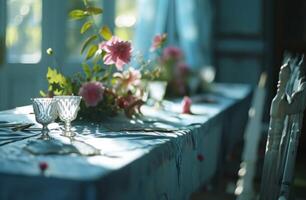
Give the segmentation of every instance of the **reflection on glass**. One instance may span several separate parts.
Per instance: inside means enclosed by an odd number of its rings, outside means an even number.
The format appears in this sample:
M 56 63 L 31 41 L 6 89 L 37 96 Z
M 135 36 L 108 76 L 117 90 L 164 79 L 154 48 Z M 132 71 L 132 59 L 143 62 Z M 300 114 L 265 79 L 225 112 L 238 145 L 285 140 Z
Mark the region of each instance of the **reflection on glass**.
M 8 61 L 11 63 L 36 63 L 40 61 L 41 55 L 41 31 L 42 9 L 42 0 L 7 0 L 7 6 L 8 10 L 7 15 L 6 40 L 6 44 L 8 56 Z
M 85 39 L 90 36 L 94 34 L 93 30 L 90 30 L 84 34 L 80 34 L 80 31 L 82 26 L 86 21 L 86 19 L 78 20 L 70 20 L 68 19 L 68 15 L 67 13 L 66 32 L 66 41 L 65 39 L 68 57 L 68 58 L 72 60 L 81 60 L 82 58 L 80 54 L 81 47 Z M 83 1 L 79 0 L 69 0 L 68 3 L 68 11 L 70 12 L 71 10 L 78 9 L 84 9 L 84 6 Z M 94 19 L 95 25 L 96 23 L 99 28 L 102 24 L 102 19 L 103 15 L 99 14 L 101 15 L 94 16 Z M 102 7 L 102 0 L 91 0 L 89 2 L 91 6 Z
M 117 0 L 116 2 L 116 6 L 115 29 L 115 34 L 121 38 L 125 40 L 131 40 L 133 36 L 135 23 L 136 23 L 136 10 L 137 6 L 136 5 L 137 1 L 133 0 Z

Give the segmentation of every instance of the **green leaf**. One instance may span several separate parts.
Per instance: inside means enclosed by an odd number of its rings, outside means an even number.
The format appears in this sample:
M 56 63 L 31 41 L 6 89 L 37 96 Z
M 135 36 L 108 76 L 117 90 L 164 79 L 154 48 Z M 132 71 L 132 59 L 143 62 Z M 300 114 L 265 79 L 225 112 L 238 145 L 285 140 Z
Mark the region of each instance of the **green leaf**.
M 63 94 L 68 95 L 73 95 L 73 87 L 72 82 L 70 78 L 66 78 L 66 83 L 63 88 Z
M 87 12 L 83 10 L 75 9 L 77 10 L 72 10 L 69 14 L 69 18 L 72 19 L 78 20 L 79 19 L 83 19 L 85 17 L 89 16 L 88 12 Z
M 82 34 L 84 33 L 92 27 L 93 23 L 92 21 L 88 21 L 84 23 L 80 31 L 81 35 Z
M 95 66 L 94 64 L 93 70 L 95 73 L 99 73 L 103 70 L 101 66 L 96 64 Z
M 95 15 L 100 14 L 104 11 L 100 8 L 96 7 L 88 7 L 87 9 L 86 7 L 86 11 L 90 14 Z
M 108 80 L 109 76 L 109 75 L 110 74 L 106 73 L 102 76 L 101 81 L 103 81 L 103 82 Z
M 100 35 L 106 40 L 107 40 L 111 39 L 112 35 L 112 33 L 108 27 L 107 26 L 103 26 L 100 30 Z
M 86 77 L 86 79 L 89 79 L 87 80 L 91 79 L 92 73 L 89 65 L 85 63 L 82 64 L 82 65 L 84 73 L 85 73 Z
M 47 96 L 45 92 L 41 90 L 40 90 L 39 94 L 41 95 L 39 96 L 46 97 Z
M 66 84 L 66 80 L 65 76 L 64 76 L 55 69 L 53 69 L 49 67 L 48 66 L 47 77 L 49 84 L 55 83 L 61 85 L 59 86 L 64 86 Z
M 97 50 L 99 51 L 97 51 L 95 56 L 93 60 L 93 62 L 95 65 L 98 64 L 99 61 L 103 60 L 103 56 L 102 55 L 104 51 L 100 49 Z
M 98 38 L 98 36 L 97 35 L 93 35 L 89 37 L 84 41 L 84 42 L 81 49 L 81 54 L 83 54 L 83 53 L 86 48 L 90 43 Z
M 91 45 L 88 51 L 86 56 L 86 60 L 87 60 L 93 57 L 98 49 L 98 45 Z

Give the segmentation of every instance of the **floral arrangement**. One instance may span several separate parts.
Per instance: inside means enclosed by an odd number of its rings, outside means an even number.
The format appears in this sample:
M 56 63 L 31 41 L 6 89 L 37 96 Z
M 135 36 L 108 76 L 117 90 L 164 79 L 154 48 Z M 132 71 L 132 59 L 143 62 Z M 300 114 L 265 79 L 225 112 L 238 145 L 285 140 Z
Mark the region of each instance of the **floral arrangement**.
M 186 63 L 184 59 L 184 55 L 183 51 L 179 48 L 175 46 L 165 46 L 164 44 L 166 40 L 166 36 L 167 35 L 164 34 L 155 36 L 152 47 L 151 46 L 151 51 L 155 52 L 155 57 L 157 69 L 158 75 L 157 73 L 156 79 L 168 82 L 167 93 L 168 96 L 182 96 L 188 94 L 188 80 L 191 74 L 189 67 Z
M 107 26 L 98 28 L 94 20 L 94 16 L 102 14 L 103 10 L 100 8 L 91 6 L 87 0 L 83 0 L 85 8 L 81 9 L 73 10 L 69 13 L 69 17 L 73 20 L 80 20 L 85 21 L 80 31 L 80 34 L 86 34 L 90 36 L 85 40 L 81 49 L 81 53 L 84 57 L 84 61 L 82 64 L 82 71 L 70 76 L 65 76 L 60 67 L 56 68 L 48 67 L 47 75 L 48 87 L 48 93 L 41 91 L 41 96 L 68 95 L 78 95 L 82 96 L 82 101 L 80 107 L 80 116 L 93 120 L 101 119 L 101 113 L 106 113 L 109 115 L 114 115 L 122 110 L 129 117 L 140 113 L 140 106 L 144 103 L 143 98 L 144 90 L 141 84 L 141 80 L 145 78 L 151 80 L 157 78 L 161 73 L 160 67 L 156 67 L 155 63 L 151 61 L 146 61 L 143 59 L 138 58 L 138 69 L 131 67 L 131 59 L 137 56 L 133 56 L 133 49 L 130 42 L 122 40 L 118 37 L 113 35 Z M 152 46 L 156 51 L 162 47 L 167 37 L 163 35 L 155 38 Z M 55 53 L 49 48 L 46 53 L 51 56 L 55 56 Z
M 101 15 L 103 11 L 102 9 L 91 5 L 87 0 L 83 0 L 84 8 L 70 11 L 69 16 L 72 20 L 84 21 L 79 33 L 88 36 L 83 43 L 80 53 L 84 58 L 82 65 L 82 71 L 68 76 L 64 74 L 59 66 L 49 67 L 47 72 L 48 92 L 40 92 L 42 96 L 71 95 L 77 95 L 82 96 L 81 108 L 79 114 L 83 118 L 91 120 L 99 120 L 104 113 L 107 116 L 113 116 L 122 111 L 129 117 L 141 114 L 140 108 L 144 103 L 144 98 L 145 90 L 143 80 L 162 80 L 168 82 L 167 93 L 171 96 L 186 95 L 187 91 L 187 81 L 189 74 L 188 67 L 184 61 L 184 57 L 183 52 L 179 48 L 172 46 L 164 47 L 168 36 L 165 34 L 158 35 L 154 37 L 151 48 L 151 56 L 149 60 L 146 60 L 141 56 L 133 54 L 133 49 L 130 41 L 125 41 L 114 35 L 106 25 L 100 28 L 95 24 L 94 16 Z M 50 47 L 46 52 L 55 59 L 55 54 Z

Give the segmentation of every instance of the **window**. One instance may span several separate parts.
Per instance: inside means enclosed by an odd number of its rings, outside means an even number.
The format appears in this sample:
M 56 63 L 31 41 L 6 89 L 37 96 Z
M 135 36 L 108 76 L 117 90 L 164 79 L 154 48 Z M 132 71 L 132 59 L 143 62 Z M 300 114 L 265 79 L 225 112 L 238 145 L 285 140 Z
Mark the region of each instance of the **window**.
M 36 63 L 40 61 L 41 57 L 41 50 L 42 32 L 41 28 L 42 14 L 42 0 L 7 0 L 7 16 L 6 37 L 7 59 L 9 63 Z
M 115 34 L 122 39 L 127 40 L 132 40 L 134 31 L 134 27 L 136 22 L 137 6 L 136 7 L 137 1 L 135 0 L 117 0 L 116 2 L 115 15 L 116 13 L 115 22 Z
M 81 60 L 81 56 L 80 52 L 82 44 L 87 37 L 91 34 L 93 34 L 92 30 L 87 33 L 87 31 L 84 35 L 80 34 L 80 30 L 82 26 L 86 21 L 85 19 L 79 20 L 69 20 L 68 17 L 68 13 L 65 15 L 67 16 L 66 31 L 66 40 L 65 40 L 67 51 L 69 61 L 70 60 Z M 68 3 L 68 12 L 75 9 L 80 9 L 84 8 L 84 6 L 83 1 L 79 0 L 69 0 Z M 98 15 L 94 17 L 94 22 L 99 28 L 102 24 L 102 19 L 104 14 L 100 15 Z M 89 2 L 92 6 L 100 7 L 103 7 L 102 2 L 101 0 L 93 0 Z

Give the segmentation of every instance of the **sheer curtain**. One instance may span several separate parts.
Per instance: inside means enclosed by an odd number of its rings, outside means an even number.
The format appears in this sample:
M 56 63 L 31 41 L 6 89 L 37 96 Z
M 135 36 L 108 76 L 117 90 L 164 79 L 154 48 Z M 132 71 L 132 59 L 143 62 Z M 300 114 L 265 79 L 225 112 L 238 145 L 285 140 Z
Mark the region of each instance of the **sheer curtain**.
M 138 0 L 138 7 L 137 22 L 135 30 L 135 34 L 133 42 L 134 42 L 134 47 L 136 51 L 140 51 L 146 58 L 148 56 L 148 52 L 150 48 L 153 38 L 156 34 L 160 34 L 165 32 L 167 20 L 167 15 L 169 4 L 169 0 Z
M 168 44 L 178 46 L 182 48 L 186 57 L 186 61 L 192 68 L 196 69 L 206 65 L 212 65 L 212 47 L 213 13 L 212 0 L 138 0 L 138 19 L 136 27 L 134 41 L 135 49 L 141 52 L 146 56 L 151 44 L 154 35 L 166 32 L 168 33 Z

